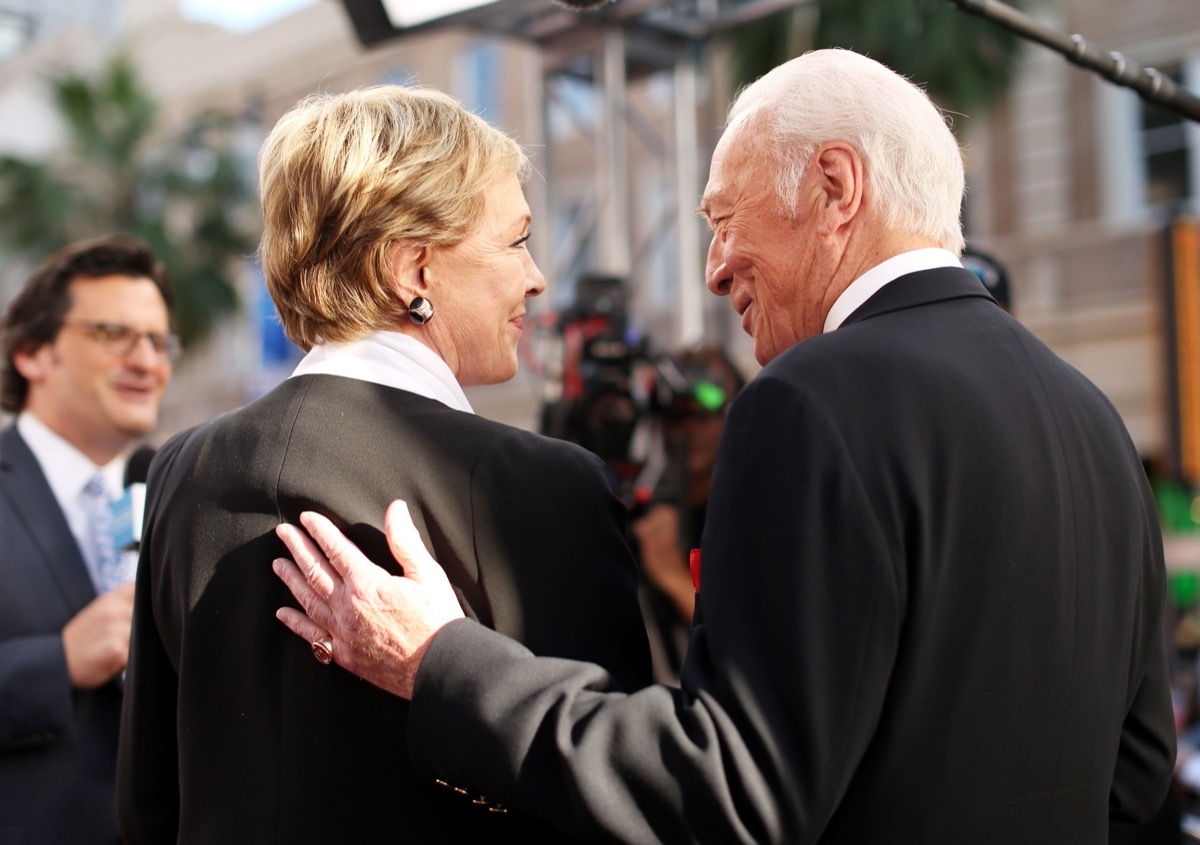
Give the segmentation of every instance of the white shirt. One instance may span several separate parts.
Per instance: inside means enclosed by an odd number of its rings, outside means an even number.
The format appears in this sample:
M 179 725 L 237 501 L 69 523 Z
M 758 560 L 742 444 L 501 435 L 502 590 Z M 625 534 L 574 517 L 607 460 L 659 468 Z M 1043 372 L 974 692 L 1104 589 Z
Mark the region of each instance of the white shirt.
M 322 374 L 346 377 L 407 391 L 442 403 L 453 409 L 469 413 L 474 413 L 466 396 L 447 364 L 433 351 L 415 339 L 397 332 L 380 331 L 360 340 L 347 343 L 327 343 L 314 346 L 300 362 L 291 377 L 312 374 Z
M 115 501 L 123 495 L 127 455 L 123 453 L 103 467 L 98 466 L 72 444 L 53 431 L 31 412 L 26 410 L 17 415 L 16 425 L 19 434 L 29 447 L 40 466 L 75 538 L 94 581 L 98 563 L 89 533 L 84 487 L 97 471 L 102 472 L 109 495 Z
M 835 301 L 826 317 L 823 332 L 827 333 L 835 330 L 858 308 L 883 287 L 900 277 L 917 271 L 948 267 L 963 267 L 961 260 L 950 251 L 938 248 L 924 248 L 899 254 L 875 266 L 853 281 Z

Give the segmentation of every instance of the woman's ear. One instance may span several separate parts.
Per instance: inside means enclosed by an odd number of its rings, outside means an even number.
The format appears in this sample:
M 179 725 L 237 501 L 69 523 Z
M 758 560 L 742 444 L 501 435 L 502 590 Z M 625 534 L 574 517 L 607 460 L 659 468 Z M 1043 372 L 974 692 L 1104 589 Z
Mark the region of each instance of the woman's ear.
M 415 297 L 424 295 L 426 286 L 424 276 L 424 269 L 429 257 L 429 249 L 425 247 L 416 247 L 399 242 L 391 245 L 387 256 L 395 290 L 405 303 Z

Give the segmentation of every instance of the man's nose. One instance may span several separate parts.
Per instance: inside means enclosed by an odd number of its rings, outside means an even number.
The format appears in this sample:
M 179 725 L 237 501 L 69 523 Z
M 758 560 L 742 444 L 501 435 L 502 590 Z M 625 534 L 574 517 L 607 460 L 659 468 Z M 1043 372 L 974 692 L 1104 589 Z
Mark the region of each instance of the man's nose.
M 729 294 L 732 282 L 732 278 L 724 261 L 723 246 L 719 235 L 714 233 L 708 250 L 705 273 L 706 286 L 711 293 L 718 296 L 725 296 Z
M 169 363 L 168 357 L 156 350 L 149 335 L 143 333 L 138 335 L 133 345 L 124 356 L 126 363 L 131 366 L 146 370 L 157 368 L 160 364 Z

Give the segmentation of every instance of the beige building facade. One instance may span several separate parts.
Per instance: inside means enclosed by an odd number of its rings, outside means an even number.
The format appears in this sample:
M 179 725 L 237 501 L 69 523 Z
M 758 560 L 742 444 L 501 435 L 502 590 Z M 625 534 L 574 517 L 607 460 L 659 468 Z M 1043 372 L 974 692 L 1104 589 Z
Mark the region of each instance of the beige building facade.
M 1171 453 L 1169 359 L 1166 334 L 1164 229 L 1172 219 L 1194 217 L 1200 195 L 1200 126 L 1162 110 L 1149 110 L 1131 89 L 1120 87 L 1038 45 L 1028 45 L 1014 89 L 992 115 L 968 121 L 969 194 L 967 216 L 970 241 L 998 258 L 1010 272 L 1014 314 L 1100 386 L 1118 407 L 1141 453 L 1155 468 L 1168 465 Z M 1172 75 L 1194 91 L 1200 88 L 1200 15 L 1192 0 L 1145 0 L 1136 4 L 1112 0 L 1067 0 L 1036 6 L 1036 17 L 1048 27 L 1063 33 L 1079 33 L 1091 43 Z

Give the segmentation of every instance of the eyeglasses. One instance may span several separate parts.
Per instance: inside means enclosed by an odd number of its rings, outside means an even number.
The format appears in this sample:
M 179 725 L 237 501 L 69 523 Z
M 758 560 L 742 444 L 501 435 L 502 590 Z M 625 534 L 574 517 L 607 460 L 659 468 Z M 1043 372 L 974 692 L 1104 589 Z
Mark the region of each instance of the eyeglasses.
M 64 324 L 64 328 L 74 329 L 84 332 L 114 355 L 124 356 L 133 352 L 141 338 L 145 337 L 160 357 L 173 360 L 179 355 L 180 343 L 177 335 L 146 331 L 140 331 L 130 326 L 115 323 L 97 322 L 75 322 Z

